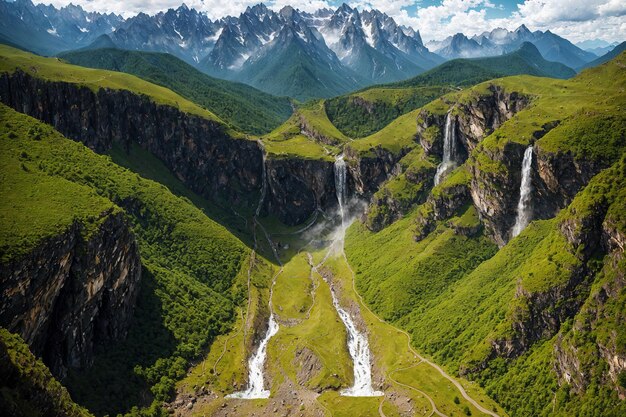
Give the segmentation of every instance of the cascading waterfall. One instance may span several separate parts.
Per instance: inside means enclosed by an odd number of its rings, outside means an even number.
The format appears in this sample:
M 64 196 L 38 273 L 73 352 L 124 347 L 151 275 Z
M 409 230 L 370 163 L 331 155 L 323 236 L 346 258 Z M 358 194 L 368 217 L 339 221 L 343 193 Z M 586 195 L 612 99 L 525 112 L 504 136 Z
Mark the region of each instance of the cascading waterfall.
M 366 336 L 358 331 L 354 322 L 348 312 L 343 309 L 339 304 L 335 291 L 331 288 L 332 301 L 335 308 L 346 328 L 348 333 L 348 347 L 349 353 L 353 361 L 354 379 L 354 383 L 352 387 L 342 390 L 341 395 L 346 396 L 361 397 L 380 396 L 384 394 L 379 391 L 375 391 L 372 386 L 372 382 L 370 356 L 369 344 Z
M 260 343 L 256 352 L 250 358 L 248 362 L 249 372 L 249 377 L 248 388 L 244 391 L 234 393 L 226 396 L 227 398 L 254 399 L 269 398 L 270 394 L 270 390 L 265 390 L 264 383 L 263 370 L 267 353 L 267 346 L 271 338 L 278 332 L 279 328 L 278 324 L 271 312 L 267 331 L 264 337 Z
M 248 386 L 246 390 L 227 395 L 226 398 L 251 399 L 269 398 L 270 394 L 270 390 L 265 390 L 264 381 L 263 370 L 267 354 L 267 346 L 270 339 L 279 331 L 279 326 L 274 317 L 271 307 L 272 291 L 270 291 L 270 314 L 267 332 L 261 341 L 256 351 L 250 358 L 248 362 L 248 368 L 249 372 L 248 379 Z M 266 194 L 267 187 L 266 168 L 266 155 L 262 144 L 260 144 L 263 152 L 262 167 L 262 178 L 261 195 L 255 213 L 254 221 L 256 226 L 257 218 L 260 213 Z M 278 258 L 276 251 L 274 255 Z
M 520 234 L 531 221 L 532 213 L 532 191 L 531 172 L 532 166 L 533 146 L 529 146 L 525 151 L 522 166 L 522 178 L 520 186 L 520 196 L 517 207 L 517 215 L 515 224 L 512 230 L 512 237 L 515 237 Z
M 434 181 L 434 185 L 438 185 L 448 172 L 455 168 L 457 163 L 456 160 L 457 157 L 456 152 L 456 145 L 455 124 L 450 114 L 452 112 L 447 112 L 444 134 L 443 157 L 442 162 L 438 165 Z
M 379 396 L 384 394 L 373 389 L 371 372 L 370 353 L 367 337 L 358 330 L 349 313 L 340 306 L 337 297 L 333 288 L 331 286 L 331 293 L 333 304 L 348 332 L 348 347 L 349 353 L 353 361 L 354 377 L 354 385 L 351 387 L 342 391 L 340 395 L 347 396 Z M 343 242 L 346 230 L 345 211 L 347 188 L 346 180 L 347 170 L 343 155 L 339 155 L 336 159 L 334 166 L 335 184 L 336 192 L 341 218 L 341 229 L 337 239 L 343 252 Z

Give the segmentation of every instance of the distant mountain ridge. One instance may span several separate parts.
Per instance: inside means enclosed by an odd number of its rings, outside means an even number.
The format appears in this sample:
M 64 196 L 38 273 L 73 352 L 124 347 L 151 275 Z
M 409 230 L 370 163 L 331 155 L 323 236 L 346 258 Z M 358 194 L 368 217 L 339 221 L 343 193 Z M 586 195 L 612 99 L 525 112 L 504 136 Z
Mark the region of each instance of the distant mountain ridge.
M 71 5 L 58 9 L 53 6 L 35 5 L 30 0 L 0 1 L 0 40 L 46 56 L 79 49 L 119 48 L 128 50 L 170 53 L 212 76 L 245 83 L 272 94 L 289 96 L 303 101 L 313 98 L 334 96 L 372 85 L 405 80 L 437 66 L 447 59 L 485 57 L 505 54 L 517 50 L 523 42 L 532 42 L 546 60 L 560 62 L 572 68 L 578 68 L 595 59 L 595 55 L 548 31 L 530 31 L 524 24 L 514 31 L 498 29 L 471 37 L 459 33 L 442 41 L 429 43 L 435 54 L 424 44 L 418 30 L 398 24 L 393 18 L 377 10 L 362 10 L 343 4 L 334 10 L 325 8 L 310 14 L 287 6 L 276 12 L 261 3 L 248 8 L 238 16 L 228 16 L 213 21 L 204 13 L 185 5 L 150 15 L 142 13 L 126 19 L 121 16 L 84 11 L 80 6 Z
M 529 42 L 536 46 L 539 51 L 546 60 L 560 62 L 570 67 L 575 68 L 595 59 L 595 55 L 576 46 L 569 41 L 549 31 L 530 31 L 524 24 L 513 31 L 499 28 L 469 38 L 461 32 L 440 42 L 432 42 L 428 45 L 434 48 L 436 53 L 448 59 L 461 58 L 474 58 L 500 55 L 516 50 L 523 42 Z

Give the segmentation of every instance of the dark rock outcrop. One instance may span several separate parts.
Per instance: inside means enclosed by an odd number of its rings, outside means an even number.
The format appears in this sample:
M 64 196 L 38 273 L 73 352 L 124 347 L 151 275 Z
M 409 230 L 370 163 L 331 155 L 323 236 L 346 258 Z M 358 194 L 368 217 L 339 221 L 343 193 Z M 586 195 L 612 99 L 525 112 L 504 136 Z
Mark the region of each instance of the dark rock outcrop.
M 479 213 L 480 217 L 486 228 L 487 234 L 500 246 L 504 246 L 510 238 L 510 232 L 515 222 L 517 203 L 519 199 L 523 156 L 526 146 L 513 142 L 507 142 L 504 147 L 491 150 L 485 149 L 481 150 L 483 154 L 480 160 L 471 157 L 468 165 L 471 175 L 471 183 L 470 190 L 473 202 Z M 533 158 L 532 181 L 534 186 L 536 182 L 535 157 Z
M 380 185 L 392 175 L 396 175 L 400 173 L 400 168 L 397 164 L 411 149 L 402 149 L 395 154 L 379 146 L 371 149 L 369 155 L 363 155 L 356 152 L 349 145 L 344 148 L 348 166 L 348 171 L 354 192 L 358 195 L 363 196 L 369 196 L 378 189 Z
M 156 104 L 147 97 L 124 90 L 100 89 L 96 91 L 74 84 L 46 81 L 16 70 L 13 74 L 0 74 L 0 100 L 13 108 L 51 125 L 69 138 L 80 141 L 97 152 L 106 152 L 116 142 L 126 149 L 135 142 L 158 158 L 184 183 L 192 190 L 206 197 L 213 198 L 218 196 L 233 201 L 245 200 L 251 191 L 260 191 L 262 152 L 257 142 L 230 138 L 219 123 L 194 115 L 183 113 L 174 107 Z
M 473 99 L 468 103 L 458 103 L 454 113 L 457 114 L 457 129 L 460 141 L 468 154 L 474 150 L 480 141 L 489 135 L 517 113 L 527 107 L 530 103 L 530 97 L 514 91 L 509 92 L 504 90 L 501 86 L 491 85 L 488 88 L 489 93 L 480 95 Z
M 103 213 L 103 219 L 97 230 L 85 237 L 84 225 L 75 223 L 62 234 L 49 238 L 29 253 L 0 265 L 0 293 L 3 301 L 0 305 L 0 325 L 22 336 L 34 353 L 42 358 L 55 375 L 63 376 L 68 368 L 78 368 L 87 366 L 92 362 L 94 346 L 121 340 L 126 336 L 131 320 L 141 274 L 141 267 L 137 244 L 128 224 L 121 213 Z
M 266 163 L 268 186 L 268 200 L 267 205 L 268 211 L 277 215 L 285 223 L 291 225 L 299 224 L 307 220 L 317 208 L 324 209 L 337 205 L 334 180 L 334 165 L 331 161 L 300 159 L 288 159 L 278 158 L 276 159 L 268 159 Z M 352 190 L 350 178 L 348 178 L 348 189 Z

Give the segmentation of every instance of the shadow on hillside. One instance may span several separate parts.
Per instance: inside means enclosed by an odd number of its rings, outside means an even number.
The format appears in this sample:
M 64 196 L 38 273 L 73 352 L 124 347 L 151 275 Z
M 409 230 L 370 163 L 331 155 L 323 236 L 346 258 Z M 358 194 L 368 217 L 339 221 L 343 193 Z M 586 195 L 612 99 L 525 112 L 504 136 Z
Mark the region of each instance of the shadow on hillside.
M 153 399 L 146 381 L 134 371 L 136 366 L 147 367 L 152 365 L 160 358 L 170 357 L 176 349 L 176 341 L 173 335 L 163 324 L 164 316 L 161 300 L 156 294 L 157 285 L 153 276 L 144 268 L 142 272 L 142 281 L 132 324 L 126 340 L 112 346 L 105 346 L 98 349 L 93 366 L 88 369 L 77 371 L 71 371 L 64 383 L 74 400 L 98 416 L 111 415 L 128 412 L 133 406 L 149 406 Z
M 128 169 L 147 179 L 153 180 L 167 187 L 173 194 L 186 199 L 199 209 L 208 217 L 224 227 L 251 249 L 254 247 L 253 228 L 253 211 L 258 202 L 259 195 L 251 195 L 249 201 L 242 202 L 238 207 L 228 203 L 222 203 L 205 198 L 192 191 L 176 177 L 170 171 L 159 159 L 133 142 L 128 150 L 123 149 L 120 145 L 114 142 L 109 155 L 115 163 Z M 292 249 L 307 244 L 292 231 L 302 229 L 303 225 L 290 228 L 286 226 L 273 216 L 268 216 L 260 219 L 268 233 L 274 238 L 280 239 L 278 246 L 287 248 L 279 251 L 282 262 L 288 262 L 290 258 L 298 252 Z M 257 251 L 270 262 L 277 263 L 262 231 L 257 228 Z M 308 219 L 304 224 L 308 224 L 312 219 Z M 319 216 L 320 222 L 323 216 Z

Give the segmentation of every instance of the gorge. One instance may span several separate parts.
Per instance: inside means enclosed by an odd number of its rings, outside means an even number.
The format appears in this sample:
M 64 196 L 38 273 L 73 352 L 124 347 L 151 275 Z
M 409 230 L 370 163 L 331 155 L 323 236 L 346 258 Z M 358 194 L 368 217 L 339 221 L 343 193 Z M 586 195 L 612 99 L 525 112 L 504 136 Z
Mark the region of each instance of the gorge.
M 261 416 L 381 416 L 446 415 L 618 417 L 626 412 L 625 294 L 626 200 L 626 53 L 563 80 L 545 74 L 501 72 L 503 63 L 522 67 L 519 56 L 535 57 L 529 46 L 500 60 L 453 60 L 397 84 L 368 86 L 344 96 L 300 102 L 221 80 L 210 87 L 232 97 L 221 107 L 190 92 L 206 91 L 207 77 L 177 75 L 177 84 L 158 83 L 146 76 L 68 64 L 63 58 L 41 56 L 0 44 L 0 324 L 0 414 L 23 416 Z M 347 45 L 317 45 L 330 36 L 332 19 L 355 31 L 371 27 L 371 43 L 361 45 L 383 65 L 391 65 L 378 52 L 382 41 L 433 58 L 412 33 L 387 19 L 384 28 L 375 26 L 383 16 L 346 7 L 304 16 L 289 8 L 273 20 L 268 8 L 263 21 L 276 30 L 276 39 L 259 32 L 259 42 L 315 45 L 334 53 Z M 162 55 L 145 51 L 112 55 L 98 49 L 92 54 L 125 59 L 160 76 Z M 259 108 L 248 117 L 228 115 L 248 106 Z M 249 64 L 261 65 L 274 56 L 254 57 Z M 286 102 L 292 113 L 276 123 Z M 357 129 L 365 116 L 368 129 Z

